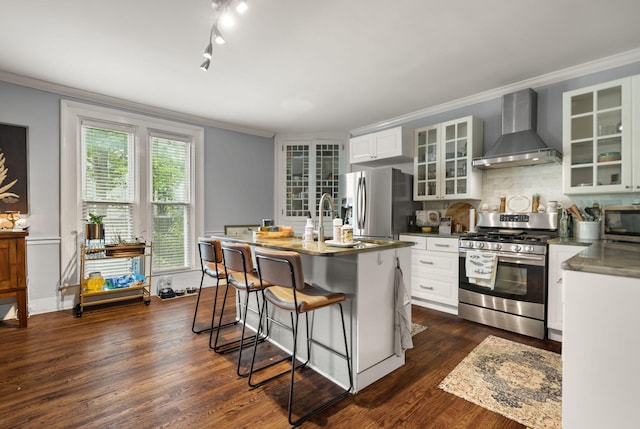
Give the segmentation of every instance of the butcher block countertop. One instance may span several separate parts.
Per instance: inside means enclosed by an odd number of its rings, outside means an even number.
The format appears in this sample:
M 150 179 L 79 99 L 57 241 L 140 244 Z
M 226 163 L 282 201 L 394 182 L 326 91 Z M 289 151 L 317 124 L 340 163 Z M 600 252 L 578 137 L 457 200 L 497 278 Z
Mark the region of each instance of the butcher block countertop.
M 220 235 L 215 235 L 208 237 L 223 241 L 236 242 L 279 250 L 295 251 L 304 254 L 319 256 L 339 256 L 391 249 L 412 246 L 412 242 L 387 239 L 381 239 L 354 237 L 354 242 L 358 242 L 352 247 L 339 247 L 328 244 L 326 242 L 320 243 L 316 241 L 312 242 L 304 242 L 300 237 L 276 238 L 254 238 L 253 235 L 236 235 L 232 236 Z

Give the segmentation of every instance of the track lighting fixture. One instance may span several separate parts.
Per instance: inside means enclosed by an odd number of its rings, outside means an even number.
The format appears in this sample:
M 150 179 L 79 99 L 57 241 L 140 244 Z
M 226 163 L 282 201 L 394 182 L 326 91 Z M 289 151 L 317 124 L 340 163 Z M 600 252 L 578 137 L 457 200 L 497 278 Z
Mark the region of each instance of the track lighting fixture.
M 224 44 L 226 41 L 219 29 L 219 25 L 221 25 L 228 28 L 234 25 L 234 21 L 233 10 L 242 15 L 248 8 L 248 0 L 212 0 L 211 5 L 215 12 L 214 21 L 210 31 L 209 42 L 204 51 L 203 54 L 206 60 L 200 67 L 203 71 L 207 71 L 210 65 L 210 60 L 212 59 L 213 41 L 217 44 Z

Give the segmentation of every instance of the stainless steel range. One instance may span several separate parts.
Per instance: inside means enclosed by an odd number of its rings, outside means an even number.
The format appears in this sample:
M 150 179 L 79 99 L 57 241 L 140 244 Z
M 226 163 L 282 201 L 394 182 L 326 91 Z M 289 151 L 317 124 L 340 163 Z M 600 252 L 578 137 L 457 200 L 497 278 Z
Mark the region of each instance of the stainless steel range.
M 468 234 L 460 238 L 459 299 L 458 315 L 465 319 L 534 337 L 542 339 L 546 338 L 547 286 L 548 239 L 557 236 L 557 213 L 506 213 L 482 212 L 478 214 L 477 232 Z

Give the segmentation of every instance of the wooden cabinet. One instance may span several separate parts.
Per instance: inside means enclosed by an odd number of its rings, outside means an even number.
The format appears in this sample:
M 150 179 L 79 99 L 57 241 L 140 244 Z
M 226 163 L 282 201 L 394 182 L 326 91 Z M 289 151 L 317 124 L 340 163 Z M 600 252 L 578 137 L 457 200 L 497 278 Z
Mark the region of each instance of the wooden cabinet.
M 413 133 L 408 129 L 401 127 L 396 127 L 391 129 L 352 138 L 349 145 L 349 159 L 351 164 L 360 164 L 379 165 L 385 163 L 409 162 L 413 156 Z
M 142 298 L 146 305 L 150 305 L 152 274 L 152 244 L 134 247 L 130 246 L 119 248 L 89 248 L 83 245 L 81 246 L 80 267 L 80 287 L 79 300 L 74 310 L 76 317 L 81 317 L 85 307 L 115 302 Z M 96 273 L 102 284 L 98 282 L 94 283 L 92 273 Z
M 17 313 L 20 327 L 27 327 L 28 308 L 27 301 L 27 279 L 26 256 L 26 250 L 25 237 L 29 234 L 25 231 L 10 231 L 6 232 L 0 232 L 0 297 L 15 296 L 17 303 Z
M 563 93 L 563 185 L 565 194 L 578 194 L 639 192 L 640 188 L 640 169 L 634 168 L 640 161 L 640 110 L 640 76 L 633 76 Z
M 450 313 L 457 314 L 458 300 L 459 259 L 458 248 L 458 238 L 452 237 L 407 235 L 401 235 L 399 240 L 416 242 L 411 251 L 411 292 L 413 305 L 414 304 Z
M 481 199 L 482 185 L 482 170 L 472 168 L 472 159 L 482 155 L 482 144 L 483 128 L 482 121 L 475 117 L 470 116 L 414 130 L 415 132 L 414 185 L 414 200 L 469 199 Z
M 564 270 L 562 270 L 562 263 L 584 250 L 589 244 L 579 245 L 572 245 L 550 244 L 549 249 L 548 290 L 547 326 L 550 331 L 549 338 L 560 341 L 563 328 L 564 312 Z

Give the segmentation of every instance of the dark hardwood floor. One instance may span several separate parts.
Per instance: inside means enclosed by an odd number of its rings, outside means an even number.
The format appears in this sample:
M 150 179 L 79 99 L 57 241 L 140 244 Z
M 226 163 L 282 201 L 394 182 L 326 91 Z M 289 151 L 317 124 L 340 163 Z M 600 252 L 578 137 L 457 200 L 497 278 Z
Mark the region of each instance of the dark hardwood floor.
M 209 335 L 191 333 L 191 323 L 196 295 L 163 301 L 154 297 L 150 307 L 136 301 L 103 308 L 88 309 L 81 318 L 75 318 L 71 310 L 32 316 L 26 328 L 21 329 L 12 321 L 0 322 L 0 428 L 48 427 L 53 428 L 209 428 L 287 428 L 288 377 L 284 377 L 260 388 L 249 389 L 246 380 L 236 377 L 237 353 L 216 354 L 208 348 Z M 496 335 L 560 353 L 561 344 L 551 341 L 541 341 L 461 320 L 455 316 L 413 306 L 413 321 L 428 326 L 427 330 L 414 337 L 414 348 L 406 352 L 406 365 L 360 392 L 345 399 L 304 423 L 301 427 L 365 428 L 524 428 L 520 424 L 438 389 L 438 384 L 464 357 L 488 335 Z M 335 387 L 308 371 L 303 374 L 303 384 L 320 386 L 322 393 Z M 205 299 L 200 325 L 206 325 L 213 298 L 213 287 L 203 291 Z M 300 388 L 301 407 L 313 402 L 318 394 L 306 395 Z

